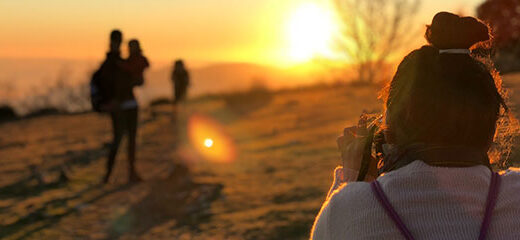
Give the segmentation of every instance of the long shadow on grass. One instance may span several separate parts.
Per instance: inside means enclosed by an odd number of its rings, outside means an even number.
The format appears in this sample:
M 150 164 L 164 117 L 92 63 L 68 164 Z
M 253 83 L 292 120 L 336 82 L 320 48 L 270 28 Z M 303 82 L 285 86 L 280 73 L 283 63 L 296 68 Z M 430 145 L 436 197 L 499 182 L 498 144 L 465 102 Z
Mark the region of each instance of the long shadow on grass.
M 55 181 L 50 183 L 39 183 L 38 180 L 40 174 L 50 174 L 61 171 L 66 168 L 73 166 L 85 166 L 102 157 L 105 155 L 104 147 L 100 147 L 91 149 L 76 151 L 68 151 L 62 154 L 43 156 L 46 161 L 57 159 L 56 161 L 61 161 L 58 159 L 67 159 L 46 169 L 33 170 L 30 175 L 8 185 L 0 187 L 0 199 L 19 198 L 26 198 L 39 195 L 46 191 L 58 188 L 63 186 L 63 182 L 59 181 Z
M 147 233 L 150 229 L 168 222 L 175 221 L 175 227 L 187 226 L 196 231 L 199 224 L 209 220 L 211 216 L 209 210 L 212 202 L 218 198 L 223 187 L 221 184 L 197 183 L 192 181 L 187 171 L 179 171 L 165 180 L 157 180 L 150 183 L 150 193 L 140 201 L 132 206 L 128 211 L 117 218 L 111 225 L 111 229 L 109 233 L 109 239 L 117 239 L 126 234 L 134 236 L 140 236 Z
M 0 227 L 0 239 L 5 238 L 17 233 L 25 227 L 29 225 L 38 225 L 38 227 L 26 232 L 17 238 L 15 239 L 23 239 L 43 229 L 50 227 L 59 222 L 62 218 L 78 211 L 79 207 L 75 206 L 69 207 L 66 204 L 72 200 L 80 199 L 86 195 L 90 195 L 92 192 L 99 191 L 99 193 L 94 195 L 94 197 L 89 198 L 81 202 L 81 205 L 88 205 L 104 197 L 113 193 L 127 189 L 131 185 L 124 185 L 113 189 L 102 191 L 98 190 L 103 186 L 99 185 L 93 185 L 71 196 L 51 200 L 47 202 L 40 207 L 32 211 L 28 214 L 18 219 L 16 222 L 6 225 Z M 47 213 L 50 208 L 58 208 L 63 206 L 66 210 L 54 215 L 48 215 Z

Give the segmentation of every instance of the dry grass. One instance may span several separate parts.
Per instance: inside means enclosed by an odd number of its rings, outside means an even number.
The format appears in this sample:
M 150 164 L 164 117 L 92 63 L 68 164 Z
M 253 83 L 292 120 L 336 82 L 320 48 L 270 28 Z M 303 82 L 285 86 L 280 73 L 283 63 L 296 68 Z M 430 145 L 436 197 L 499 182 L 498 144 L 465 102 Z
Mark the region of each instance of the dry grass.
M 239 93 L 225 97 L 215 96 L 188 102 L 177 121 L 172 121 L 171 105 L 163 104 L 154 106 L 152 111 L 142 111 L 138 145 L 138 170 L 147 181 L 136 185 L 125 185 L 126 174 L 124 149 L 118 158 L 113 183 L 107 186 L 97 185 L 103 173 L 105 145 L 110 139 L 109 118 L 93 113 L 41 117 L 0 124 L 0 164 L 0 239 L 104 239 L 117 237 L 121 239 L 307 239 L 315 216 L 319 210 L 331 181 L 332 170 L 339 162 L 335 141 L 343 127 L 354 124 L 362 110 L 380 111 L 380 104 L 376 98 L 377 90 L 372 86 L 351 86 L 339 85 L 276 92 Z M 232 137 L 237 147 L 238 157 L 234 162 L 225 164 L 209 162 L 189 154 L 179 155 L 174 146 L 180 146 L 175 136 L 180 124 L 193 113 L 204 114 L 220 122 Z M 169 178 L 173 163 L 190 159 L 191 180 L 202 189 L 208 186 L 223 186 L 220 195 L 199 203 L 200 207 L 187 214 L 178 213 L 193 206 L 184 201 L 175 200 L 179 194 L 184 194 L 182 199 L 197 199 L 201 192 L 179 188 L 180 183 Z M 46 181 L 45 185 L 38 185 L 36 176 L 29 170 L 31 165 L 36 167 Z M 59 173 L 65 165 L 70 181 L 58 181 Z

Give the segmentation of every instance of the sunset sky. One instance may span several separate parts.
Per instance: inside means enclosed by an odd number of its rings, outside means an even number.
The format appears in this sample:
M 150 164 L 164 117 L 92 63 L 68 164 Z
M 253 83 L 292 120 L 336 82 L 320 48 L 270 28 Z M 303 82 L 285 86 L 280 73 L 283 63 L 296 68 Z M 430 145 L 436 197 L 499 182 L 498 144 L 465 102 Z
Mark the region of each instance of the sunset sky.
M 326 42 L 330 41 L 329 33 L 335 31 L 333 11 L 328 0 L 154 0 L 148 1 L 134 0 L 0 0 L 0 58 L 43 58 L 98 59 L 103 58 L 108 44 L 108 34 L 113 27 L 123 30 L 125 40 L 138 37 L 146 54 L 152 59 L 168 61 L 179 57 L 199 61 L 227 61 L 287 65 L 300 62 L 309 58 L 314 54 L 326 54 L 331 51 Z M 428 0 L 423 2 L 417 24 L 426 24 L 436 12 L 443 10 L 462 12 L 473 14 L 475 7 L 483 0 Z M 309 26 L 309 18 L 320 19 L 315 26 Z M 313 45 L 312 50 L 300 51 L 309 45 Z M 297 39 L 306 39 L 307 42 L 298 42 Z M 323 24 L 332 26 L 323 29 Z

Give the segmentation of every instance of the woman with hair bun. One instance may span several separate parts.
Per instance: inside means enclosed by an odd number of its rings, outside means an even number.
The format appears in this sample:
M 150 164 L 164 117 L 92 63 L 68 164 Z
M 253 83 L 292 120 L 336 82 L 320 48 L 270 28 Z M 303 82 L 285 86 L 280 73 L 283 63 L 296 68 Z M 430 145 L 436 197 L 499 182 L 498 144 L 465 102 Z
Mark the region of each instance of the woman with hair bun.
M 491 167 L 492 163 L 504 163 L 498 158 L 507 154 L 511 147 L 510 136 L 517 130 L 513 127 L 516 122 L 509 112 L 502 93 L 500 78 L 486 58 L 472 53 L 475 48 L 480 47 L 491 41 L 491 36 L 487 25 L 472 17 L 462 17 L 446 12 L 437 13 L 426 30 L 425 37 L 429 44 L 411 52 L 402 60 L 392 80 L 384 90 L 383 95 L 385 112 L 382 117 L 367 129 L 365 120 L 360 120 L 359 126 L 347 128 L 338 141 L 344 165 L 335 169 L 333 185 L 313 226 L 311 239 L 520 239 L 520 172 L 513 170 L 495 173 Z M 377 129 L 373 149 L 379 149 L 378 161 L 371 160 L 363 171 L 365 151 L 373 129 Z

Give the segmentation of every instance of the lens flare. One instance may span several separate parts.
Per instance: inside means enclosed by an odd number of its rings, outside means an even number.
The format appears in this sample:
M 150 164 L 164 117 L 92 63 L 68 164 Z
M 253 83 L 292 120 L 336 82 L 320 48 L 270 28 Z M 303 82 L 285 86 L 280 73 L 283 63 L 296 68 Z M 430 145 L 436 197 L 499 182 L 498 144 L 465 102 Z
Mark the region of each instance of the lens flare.
M 190 117 L 188 121 L 188 136 L 192 146 L 200 156 L 209 161 L 223 163 L 233 162 L 236 158 L 236 150 L 235 145 L 231 137 L 227 134 L 222 126 L 214 120 L 205 116 L 196 114 Z
M 208 148 L 212 147 L 213 145 L 213 140 L 210 138 L 206 138 L 204 141 L 204 145 Z

